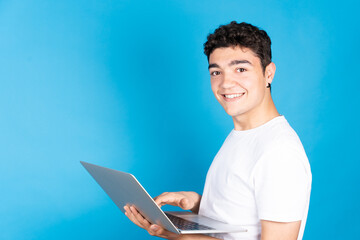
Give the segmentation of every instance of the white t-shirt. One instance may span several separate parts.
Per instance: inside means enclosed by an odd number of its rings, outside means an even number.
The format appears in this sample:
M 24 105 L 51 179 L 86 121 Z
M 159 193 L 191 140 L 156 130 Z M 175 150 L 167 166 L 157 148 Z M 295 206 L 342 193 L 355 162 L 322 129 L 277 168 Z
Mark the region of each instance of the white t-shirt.
M 241 225 L 248 229 L 248 232 L 225 234 L 216 234 L 211 236 L 223 239 L 238 239 L 255 240 L 260 239 L 261 229 L 260 219 L 279 222 L 289 222 L 302 220 L 298 240 L 302 239 L 308 211 L 312 178 L 310 167 L 306 154 L 297 135 L 288 123 L 284 116 L 279 116 L 256 128 L 243 131 L 232 130 L 214 159 L 207 174 L 203 195 L 201 200 L 199 214 L 224 222 L 235 225 Z

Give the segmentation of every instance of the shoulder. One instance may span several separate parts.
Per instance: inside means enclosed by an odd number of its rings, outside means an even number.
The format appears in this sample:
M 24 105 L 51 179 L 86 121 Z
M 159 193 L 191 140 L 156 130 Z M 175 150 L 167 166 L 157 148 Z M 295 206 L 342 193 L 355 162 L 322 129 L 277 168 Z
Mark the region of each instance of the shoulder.
M 297 134 L 284 117 L 282 117 L 274 124 L 267 131 L 266 143 L 264 142 L 265 147 L 257 164 L 257 168 L 268 168 L 274 170 L 276 169 L 281 170 L 300 171 L 300 169 L 305 170 L 303 171 L 310 175 L 310 167 L 306 153 L 300 140 Z
M 288 150 L 296 150 L 301 152 L 305 152 L 303 146 L 297 134 L 287 121 L 284 116 L 280 116 L 275 123 L 270 126 L 272 127 L 267 128 L 265 133 L 267 141 L 266 146 L 267 146 L 266 150 L 271 153 L 272 152 L 285 152 Z

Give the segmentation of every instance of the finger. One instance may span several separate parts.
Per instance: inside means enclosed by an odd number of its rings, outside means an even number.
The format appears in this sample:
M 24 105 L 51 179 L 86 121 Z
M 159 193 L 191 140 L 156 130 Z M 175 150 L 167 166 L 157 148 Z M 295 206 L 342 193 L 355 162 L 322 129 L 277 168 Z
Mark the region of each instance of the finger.
M 169 193 L 167 192 L 165 192 L 161 194 L 160 195 L 153 198 L 155 200 L 159 198 L 160 196 L 160 198 L 165 195 Z
M 178 234 L 171 232 L 165 229 L 158 225 L 154 224 L 153 224 L 148 231 L 150 235 L 156 236 L 167 239 L 176 239 L 177 236 L 178 238 Z
M 158 196 L 154 198 L 154 200 L 159 207 L 164 206 L 162 205 L 166 205 L 162 202 L 165 200 L 166 200 L 168 194 L 169 196 L 169 193 L 167 192 L 165 192 L 163 193 Z
M 173 194 L 175 195 L 169 196 L 165 199 L 163 199 L 161 204 L 164 205 L 166 204 L 176 206 L 183 208 L 183 209 L 188 207 L 189 203 L 189 200 L 186 198 L 178 194 Z
M 146 229 L 150 228 L 151 223 L 140 214 L 135 207 L 131 206 L 133 207 L 130 207 L 131 210 L 137 221 L 144 226 L 145 230 Z
M 126 209 L 125 215 L 130 219 L 133 223 L 142 228 L 145 228 L 137 219 L 133 213 L 132 212 L 130 208 L 131 207 L 129 207 L 127 206 L 123 208 Z
M 131 213 L 126 212 L 125 214 L 129 219 L 129 220 L 138 226 L 142 228 L 144 228 L 142 224 L 138 222 L 135 216 L 130 212 Z
M 131 213 L 131 212 L 128 205 L 127 205 L 125 206 L 124 207 L 126 217 L 127 216 Z
M 161 207 L 164 205 L 169 204 L 167 205 L 179 206 L 179 201 L 182 197 L 181 195 L 174 193 L 164 193 L 155 198 L 154 199 L 158 206 Z
M 157 236 L 163 235 L 164 231 L 164 230 L 161 226 L 154 224 L 152 225 L 151 225 L 148 231 L 150 235 Z
M 153 199 L 155 199 L 159 197 L 161 197 L 165 195 L 169 194 L 169 192 L 165 192 L 163 193 L 158 196 Z

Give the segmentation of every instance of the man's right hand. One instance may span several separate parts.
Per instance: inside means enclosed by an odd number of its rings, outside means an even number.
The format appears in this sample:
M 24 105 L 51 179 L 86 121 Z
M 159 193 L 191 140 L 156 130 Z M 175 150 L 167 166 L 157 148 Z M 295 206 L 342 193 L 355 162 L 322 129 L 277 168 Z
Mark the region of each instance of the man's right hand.
M 168 231 L 160 226 L 149 222 L 142 216 L 134 206 L 127 205 L 124 206 L 125 214 L 131 221 L 140 227 L 148 231 L 149 235 L 157 236 L 162 238 L 175 240 L 186 239 L 210 239 L 210 237 L 202 235 L 181 235 Z M 195 213 L 198 213 L 201 197 L 202 196 L 194 192 L 166 192 L 154 198 L 155 202 L 161 207 L 166 204 L 170 205 L 177 206 L 185 210 L 190 210 Z
M 198 213 L 200 204 L 201 197 L 202 196 L 195 192 L 187 192 L 184 191 L 180 192 L 165 192 L 158 196 L 154 198 L 154 201 L 161 207 L 164 205 L 170 205 L 177 206 L 185 210 L 190 210 L 195 213 Z

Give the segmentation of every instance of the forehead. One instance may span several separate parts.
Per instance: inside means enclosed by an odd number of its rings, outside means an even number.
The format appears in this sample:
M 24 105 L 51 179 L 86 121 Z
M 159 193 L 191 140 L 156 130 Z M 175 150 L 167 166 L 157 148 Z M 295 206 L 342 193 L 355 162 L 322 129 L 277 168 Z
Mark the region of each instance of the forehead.
M 260 59 L 251 49 L 244 47 L 237 46 L 235 47 L 227 47 L 217 48 L 210 54 L 209 59 L 209 64 L 213 64 L 215 63 L 219 65 L 224 65 L 229 63 L 235 60 L 246 60 L 250 62 L 254 65 L 261 64 Z

